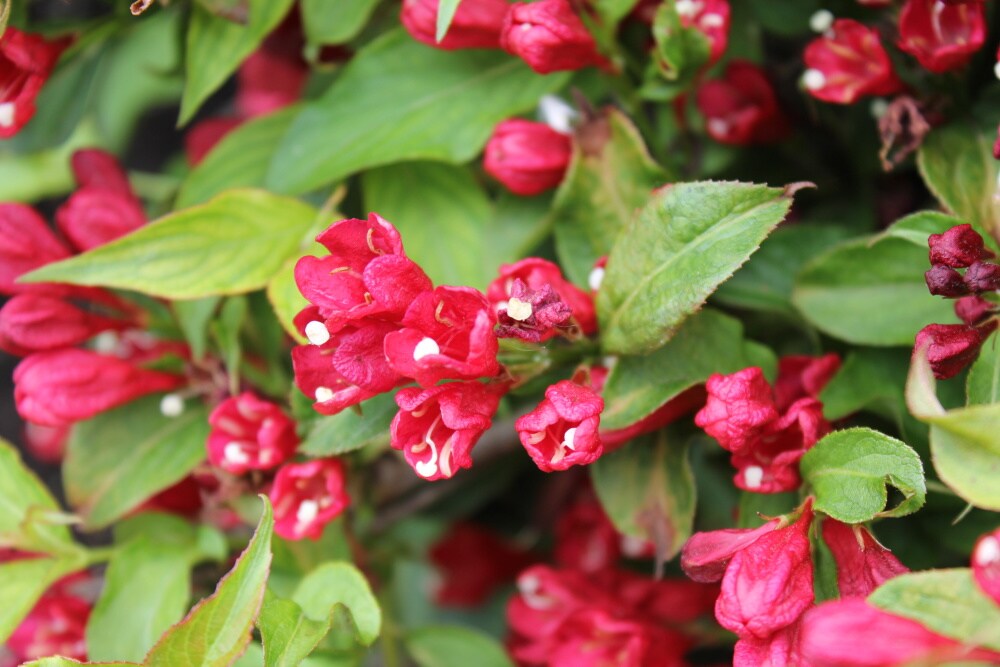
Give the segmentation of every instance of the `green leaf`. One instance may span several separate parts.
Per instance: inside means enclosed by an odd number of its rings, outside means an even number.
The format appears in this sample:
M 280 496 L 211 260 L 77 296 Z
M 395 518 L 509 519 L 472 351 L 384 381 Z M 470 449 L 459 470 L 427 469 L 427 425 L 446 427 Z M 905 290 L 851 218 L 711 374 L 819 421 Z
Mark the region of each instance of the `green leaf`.
M 584 141 L 575 141 L 573 159 L 555 197 L 550 218 L 553 222 L 557 251 L 561 265 L 570 279 L 581 285 L 587 284 L 589 274 L 595 262 L 610 252 L 618 235 L 640 208 L 650 200 L 653 190 L 667 182 L 667 173 L 651 158 L 640 134 L 625 115 L 615 110 L 609 110 L 605 117 L 593 121 L 582 134 Z
M 967 379 L 967 401 L 968 405 L 981 404 L 991 404 L 1000 402 L 1000 354 L 998 354 L 998 348 L 1000 337 L 993 335 L 982 347 L 978 359 L 972 364 Z
M 935 632 L 974 645 L 1000 650 L 1000 607 L 984 594 L 976 583 L 969 568 L 962 568 L 909 573 L 888 580 L 869 596 L 868 601 L 878 607 L 897 615 L 912 619 Z
M 922 463 L 916 452 L 900 441 L 868 428 L 852 428 L 833 432 L 826 436 L 803 456 L 800 467 L 803 478 L 812 487 L 816 500 L 813 508 L 845 523 L 858 524 L 879 517 L 899 517 L 915 512 L 924 504 L 926 493 Z M 904 497 L 894 508 L 886 509 L 888 485 L 895 487 Z
M 352 410 L 346 410 L 336 415 L 317 419 L 313 428 L 300 445 L 299 451 L 310 456 L 319 457 L 342 454 L 371 445 L 387 444 L 389 440 L 389 426 L 398 409 L 392 392 L 381 394 L 362 403 L 360 415 Z
M 347 42 L 355 38 L 368 21 L 379 0 L 339 0 L 331 2 L 330 0 L 302 0 L 300 8 L 304 30 L 308 41 L 314 44 L 339 44 Z
M 698 182 L 673 185 L 658 193 L 633 222 L 623 230 L 611 253 L 597 303 L 604 347 L 608 352 L 628 354 L 644 353 L 663 345 L 675 332 L 683 320 L 699 309 L 709 295 L 747 260 L 773 228 L 783 220 L 791 204 L 791 196 L 776 188 L 736 182 Z
M 208 325 L 221 299 L 217 295 L 194 300 L 173 302 L 172 307 L 175 316 L 195 359 L 200 361 L 203 357 L 206 349 L 208 337 Z
M 68 527 L 45 521 L 45 514 L 61 512 L 59 506 L 41 480 L 25 466 L 17 449 L 0 438 L 0 547 L 14 548 L 29 551 L 39 551 L 45 553 L 75 549 Z
M 189 299 L 221 294 L 238 294 L 261 288 L 280 270 L 288 258 L 296 254 L 316 219 L 316 210 L 298 201 L 255 190 L 238 190 L 224 193 L 208 203 L 168 215 L 120 239 L 64 261 L 47 265 L 23 278 L 27 282 L 55 282 L 126 289 L 171 299 Z
M 683 323 L 677 333 L 666 345 L 646 356 L 623 356 L 617 359 L 608 377 L 602 394 L 605 401 L 605 409 L 601 416 L 601 430 L 611 430 L 625 428 L 648 416 L 687 389 L 703 382 L 713 373 L 732 373 L 750 365 L 743 347 L 743 327 L 739 321 L 714 310 L 706 309 L 696 314 Z
M 977 405 L 946 411 L 939 402 L 935 393 L 936 384 L 926 356 L 926 348 L 921 348 L 914 351 L 906 387 L 906 400 L 911 413 L 921 421 L 930 424 L 930 441 L 932 462 L 940 479 L 966 501 L 975 506 L 994 511 L 1000 511 L 1000 440 L 995 435 L 1000 432 L 1000 404 Z
M 917 331 L 928 323 L 956 321 L 951 303 L 928 293 L 923 273 L 930 267 L 927 261 L 927 235 L 942 232 L 961 221 L 935 212 L 920 212 L 904 218 L 883 234 L 845 242 L 809 262 L 798 275 L 792 300 L 808 321 L 827 334 L 855 344 L 881 346 L 911 346 Z
M 285 264 L 267 285 L 266 294 L 276 316 L 285 331 L 298 343 L 303 344 L 308 341 L 295 326 L 294 319 L 297 314 L 310 304 L 302 295 L 298 288 L 294 275 L 294 268 L 300 257 L 295 256 L 288 259 Z M 322 256 L 328 252 L 325 247 L 317 243 L 313 243 L 301 252 L 302 256 L 307 255 Z
M 365 646 L 370 646 L 381 632 L 382 618 L 380 607 L 364 575 L 349 562 L 327 562 L 309 572 L 302 580 L 292 597 L 293 601 L 299 605 L 306 617 L 315 620 L 329 619 L 332 611 L 340 605 L 350 613 L 357 639 Z
M 180 624 L 175 626 L 159 640 L 146 657 L 145 667 L 175 667 L 182 665 L 193 667 L 227 667 L 240 656 L 250 641 L 252 626 L 262 602 L 271 559 L 270 545 L 273 528 L 273 515 L 270 503 L 265 496 L 260 496 L 264 503 L 264 510 L 254 535 L 232 569 L 219 583 L 214 593 L 197 604 Z
M 917 165 L 928 187 L 946 207 L 964 220 L 970 223 L 1000 244 L 1000 199 L 996 199 L 1000 167 L 991 152 L 996 136 L 996 120 L 991 124 L 975 124 L 970 121 L 959 121 L 934 130 L 925 137 L 918 154 Z
M 199 402 L 188 402 L 184 413 L 177 417 L 165 417 L 160 410 L 160 394 L 145 397 L 76 425 L 71 435 L 63 468 L 63 479 L 68 499 L 90 529 L 110 524 L 159 491 L 176 483 L 197 466 L 205 457 L 205 443 L 208 435 L 207 408 Z
M 93 667 L 116 667 L 128 665 L 137 665 L 138 663 L 115 662 L 111 663 L 102 662 L 98 663 L 92 662 L 80 662 L 72 659 L 56 656 L 43 658 L 29 662 L 23 663 L 20 667 L 73 667 L 81 665 L 85 665 Z
M 656 546 L 658 558 L 667 561 L 676 555 L 692 532 L 696 500 L 695 482 L 688 455 L 689 443 L 668 442 L 668 432 L 662 431 L 631 441 L 619 450 L 606 454 L 590 466 L 591 475 L 598 498 L 617 529 L 625 535 L 652 541 Z
M 71 156 L 76 150 L 100 144 L 101 138 L 93 121 L 85 117 L 66 142 L 60 146 L 28 154 L 23 154 L 12 151 L 0 151 L 0 201 L 32 203 L 46 197 L 64 195 L 74 188 L 75 182 L 70 167 Z
M 179 121 L 182 126 L 190 120 L 201 105 L 237 68 L 258 46 L 268 34 L 281 22 L 293 4 L 293 0 L 249 0 L 249 14 L 246 26 L 214 15 L 197 3 L 192 8 L 191 20 L 187 31 L 186 54 L 186 74 Z
M 274 113 L 247 121 L 225 136 L 191 172 L 184 180 L 177 197 L 175 209 L 184 209 L 206 202 L 227 190 L 237 188 L 253 188 L 263 186 L 271 157 L 299 110 L 299 106 L 295 105 Z M 328 3 L 332 6 L 339 6 L 340 2 Z
M 678 92 L 685 90 L 695 83 L 697 77 L 709 60 L 711 49 L 711 44 L 707 37 L 695 26 L 684 26 L 674 3 L 664 1 L 655 14 L 652 33 L 655 40 L 654 63 L 663 78 L 675 84 Z
M 439 44 L 445 38 L 461 0 L 440 0 L 438 7 L 438 12 L 436 24 L 436 40 Z
M 240 296 L 227 298 L 221 310 L 218 319 L 213 322 L 211 328 L 222 355 L 223 359 L 230 381 L 230 393 L 234 395 L 239 394 L 239 368 L 243 353 L 239 338 L 239 334 L 247 314 L 247 302 L 245 297 Z
M 280 192 L 299 193 L 308 191 L 368 168 L 406 160 L 426 159 L 462 163 L 478 154 L 497 122 L 533 107 L 541 96 L 560 88 L 569 77 L 564 73 L 542 77 L 532 72 L 524 63 L 495 50 L 468 50 L 455 53 L 432 48 L 415 41 L 401 28 L 374 41 L 353 58 L 338 80 L 319 101 L 307 104 L 292 124 L 271 163 L 266 185 Z
M 419 667 L 468 667 L 472 665 L 479 667 L 515 667 L 501 645 L 497 641 L 481 632 L 464 627 L 454 626 L 429 626 L 413 630 L 406 634 L 404 641 L 410 656 Z
M 64 576 L 81 569 L 85 566 L 85 559 L 82 550 L 55 558 L 44 557 L 15 560 L 0 563 L 0 644 L 3 644 L 30 611 L 49 586 Z
M 292 601 L 279 598 L 268 590 L 265 595 L 264 601 L 257 623 L 260 629 L 264 648 L 265 667 L 294 667 L 310 654 L 329 631 L 331 625 L 329 615 L 325 621 L 313 620 L 305 617 L 299 605 Z

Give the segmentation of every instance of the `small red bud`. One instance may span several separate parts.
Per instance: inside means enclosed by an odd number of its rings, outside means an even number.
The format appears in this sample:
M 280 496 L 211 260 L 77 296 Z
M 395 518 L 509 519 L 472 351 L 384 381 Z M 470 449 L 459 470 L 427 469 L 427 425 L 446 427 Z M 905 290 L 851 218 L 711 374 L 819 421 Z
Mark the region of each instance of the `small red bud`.
M 997 327 L 994 322 L 992 325 L 978 328 L 965 325 L 929 324 L 916 334 L 916 348 L 927 347 L 927 358 L 937 379 L 948 379 L 958 374 L 961 370 L 974 361 L 987 335 Z
M 958 297 L 968 294 L 969 290 L 962 276 L 954 269 L 943 264 L 936 264 L 925 273 L 925 281 L 929 291 L 933 295 L 947 297 Z
M 928 237 L 929 253 L 929 260 L 931 264 L 941 264 L 955 268 L 963 268 L 968 267 L 977 261 L 991 257 L 992 253 L 986 250 L 982 236 L 975 231 L 970 224 L 963 224 L 951 228 L 941 234 L 933 234 Z
M 997 291 L 1000 287 L 1000 265 L 980 261 L 971 265 L 966 272 L 964 277 L 964 281 L 969 291 L 979 293 Z

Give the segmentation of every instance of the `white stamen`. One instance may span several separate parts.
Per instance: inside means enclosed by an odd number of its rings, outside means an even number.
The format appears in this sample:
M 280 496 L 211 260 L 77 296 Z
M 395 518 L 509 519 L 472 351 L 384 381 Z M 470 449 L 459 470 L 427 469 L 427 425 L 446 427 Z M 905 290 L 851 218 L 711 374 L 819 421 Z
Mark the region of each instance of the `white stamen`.
M 413 358 L 416 362 L 429 355 L 435 355 L 440 354 L 440 349 L 436 341 L 428 337 L 423 337 L 415 347 L 413 353 Z
M 185 406 L 183 399 L 177 394 L 171 393 L 162 397 L 160 404 L 160 410 L 163 415 L 167 417 L 178 417 L 184 412 Z
M 99 334 L 92 339 L 92 345 L 94 350 L 103 354 L 115 354 L 119 347 L 119 337 L 117 333 L 110 331 L 106 331 Z
M 517 321 L 525 321 L 531 316 L 533 311 L 530 303 L 513 297 L 508 300 L 507 307 L 507 315 Z
M 602 267 L 594 267 L 591 271 L 588 277 L 588 285 L 592 291 L 599 291 L 605 275 L 605 269 Z
M 250 458 L 243 450 L 240 444 L 234 441 L 226 444 L 222 455 L 227 462 L 239 465 L 245 464 L 249 462 Z
M 335 396 L 335 392 L 330 388 L 321 386 L 316 389 L 315 393 L 315 397 L 316 401 L 322 403 L 331 400 Z
M 419 461 L 414 465 L 414 469 L 420 477 L 428 478 L 434 476 L 438 470 L 437 464 L 432 459 L 427 461 Z
M 11 127 L 14 125 L 16 108 L 15 103 L 11 102 L 7 102 L 3 103 L 0 103 L 0 127 Z
M 315 520 L 318 515 L 319 509 L 319 504 L 313 500 L 305 500 L 300 503 L 296 513 L 296 521 L 300 524 L 308 524 Z
M 758 466 L 749 466 L 744 471 L 744 480 L 747 487 L 751 489 L 759 488 L 763 479 L 764 473 L 763 469 Z
M 1000 541 L 995 536 L 990 535 L 981 539 L 973 555 L 973 560 L 974 564 L 980 567 L 986 567 L 1000 562 Z
M 825 9 L 821 9 L 812 14 L 809 20 L 809 25 L 812 31 L 818 33 L 825 33 L 832 25 L 835 19 L 833 13 Z
M 532 29 L 533 28 L 533 24 L 529 23 L 523 23 L 520 28 L 522 32 L 526 32 Z
M 322 321 L 310 321 L 305 328 L 305 334 L 311 344 L 318 346 L 322 345 L 330 340 L 330 332 Z
M 630 535 L 621 535 L 620 546 L 623 555 L 630 558 L 637 558 L 646 553 L 646 548 L 648 544 L 647 540 Z
M 802 77 L 802 83 L 806 89 L 815 91 L 823 88 L 826 84 L 826 76 L 819 70 L 811 68 L 805 71 Z
M 424 443 L 431 448 L 431 457 L 426 461 L 419 461 L 414 465 L 414 469 L 417 474 L 425 478 L 431 477 L 437 474 L 438 470 L 438 448 L 432 437 L 433 432 L 436 427 L 441 421 L 441 416 L 437 416 L 428 429 L 422 442 L 420 447 L 413 447 L 411 451 L 415 453 L 423 450 Z
M 875 119 L 879 119 L 888 111 L 889 103 L 884 98 L 876 98 L 872 100 L 870 107 L 870 113 Z
M 564 435 L 563 441 L 561 444 L 562 447 L 575 451 L 575 436 L 577 431 L 577 427 L 572 427 L 567 430 Z
M 573 121 L 577 118 L 578 114 L 575 109 L 562 99 L 554 95 L 545 95 L 539 100 L 538 113 L 539 119 L 556 131 L 567 135 L 572 132 Z
M 684 17 L 693 17 L 701 8 L 701 3 L 694 0 L 678 0 L 675 4 L 675 9 L 678 15 Z
M 995 64 L 994 69 L 995 78 L 1000 79 L 1000 61 L 999 61 Z
M 723 136 L 727 134 L 730 127 L 729 123 L 722 119 L 717 118 L 713 118 L 708 120 L 707 126 L 711 134 L 718 136 Z
M 716 28 L 724 26 L 725 22 L 722 16 L 718 14 L 710 13 L 712 14 L 705 14 L 699 21 L 699 25 L 703 28 Z

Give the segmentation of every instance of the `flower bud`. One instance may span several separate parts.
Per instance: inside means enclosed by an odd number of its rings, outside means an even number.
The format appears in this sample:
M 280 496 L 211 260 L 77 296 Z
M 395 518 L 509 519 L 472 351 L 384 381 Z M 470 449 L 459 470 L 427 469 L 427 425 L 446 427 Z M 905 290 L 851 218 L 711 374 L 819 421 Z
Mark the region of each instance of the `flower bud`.
M 10 295 L 31 291 L 42 291 L 51 296 L 60 290 L 50 285 L 31 283 L 16 283 L 17 278 L 44 265 L 70 257 L 70 252 L 52 232 L 43 218 L 33 209 L 25 205 L 14 203 L 0 203 L 0 293 Z
M 681 567 L 691 580 L 702 583 L 709 583 L 721 580 L 728 565 L 733 556 L 768 533 L 779 528 L 781 524 L 781 519 L 774 519 L 755 529 L 726 529 L 696 533 L 685 543 L 681 553 Z
M 849 19 L 838 19 L 825 35 L 810 42 L 804 53 L 804 59 L 807 69 L 803 76 L 804 87 L 811 95 L 823 101 L 842 104 L 850 104 L 867 95 L 877 96 L 890 95 L 902 89 L 902 85 L 895 73 L 888 55 L 881 43 L 877 32 L 856 21 Z
M 290 35 L 291 43 L 285 48 L 274 48 L 270 44 L 278 31 L 269 36 L 262 46 L 249 55 L 237 71 L 236 106 L 242 118 L 253 118 L 275 112 L 293 104 L 299 100 L 306 85 L 309 75 L 308 65 L 301 55 L 304 40 L 300 28 L 296 34 Z
M 804 355 L 787 355 L 779 358 L 778 373 L 774 386 L 775 403 L 779 410 L 786 410 L 799 399 L 809 397 L 817 399 L 828 383 L 839 370 L 841 365 L 839 356 L 833 352 L 820 357 Z
M 572 154 L 572 143 L 570 137 L 554 130 L 546 124 L 519 119 L 510 119 L 497 125 L 485 148 L 484 159 L 484 169 L 512 192 L 524 196 L 532 196 L 553 188 L 560 184 L 568 167 Z
M 969 290 L 962 276 L 954 269 L 943 264 L 934 264 L 932 268 L 925 272 L 925 282 L 931 295 L 947 297 L 958 297 L 968 294 Z
M 491 304 L 498 309 L 511 297 L 515 281 L 522 280 L 530 290 L 539 290 L 548 285 L 554 290 L 562 302 L 571 308 L 573 320 L 584 334 L 589 335 L 596 331 L 597 325 L 595 307 L 591 296 L 567 280 L 563 275 L 559 266 L 547 260 L 535 257 L 529 257 L 512 264 L 501 265 L 498 277 L 488 285 L 486 294 Z
M 698 88 L 696 101 L 699 109 L 705 118 L 705 126 L 709 135 L 718 142 L 733 145 L 744 145 L 770 143 L 782 139 L 788 132 L 788 123 L 781 111 L 772 85 L 762 69 L 749 61 L 734 60 L 727 65 L 723 79 L 708 80 Z
M 545 472 L 564 470 L 574 465 L 586 465 L 598 459 L 603 452 L 603 447 L 598 434 L 600 415 L 604 408 L 604 400 L 591 389 L 565 379 L 548 387 L 543 400 L 535 409 L 519 418 L 515 424 L 521 443 L 539 468 Z
M 128 177 L 115 156 L 103 150 L 97 149 L 82 149 L 74 152 L 71 158 L 71 167 L 78 186 L 82 188 L 95 188 L 108 191 L 116 192 L 123 195 L 134 196 Z
M 293 455 L 299 442 L 294 423 L 277 405 L 260 399 L 250 392 L 244 392 L 238 396 L 228 398 L 217 406 L 209 417 L 210 432 L 207 443 L 208 458 L 212 464 L 233 474 L 240 475 L 252 470 L 267 470 L 278 466 Z
M 928 359 L 935 377 L 942 380 L 953 377 L 975 360 L 981 346 L 987 337 L 996 327 L 995 323 L 988 327 L 973 327 L 966 325 L 929 324 L 916 334 L 915 348 L 927 347 L 927 359 Z
M 965 268 L 980 260 L 989 258 L 993 255 L 985 247 L 982 236 L 971 227 L 970 223 L 952 227 L 942 234 L 932 234 L 928 237 L 929 255 L 930 264 L 941 264 L 955 268 Z
M 437 22 L 440 0 L 404 0 L 400 16 L 402 24 L 414 39 L 430 46 L 446 50 L 477 48 L 500 48 L 500 34 L 503 23 L 510 6 L 507 0 L 464 0 L 459 4 L 447 33 L 439 43 L 436 38 Z
M 274 532 L 287 540 L 299 540 L 307 537 L 316 541 L 320 538 L 326 525 L 342 513 L 350 503 L 346 488 L 345 473 L 342 461 L 336 458 L 314 459 L 304 463 L 286 463 L 278 471 L 269 494 L 274 510 Z
M 890 551 L 877 542 L 870 532 L 861 525 L 852 526 L 827 517 L 822 524 L 822 535 L 833 556 L 836 563 L 838 590 L 842 598 L 856 597 L 865 598 L 885 581 L 909 571 Z
M 446 383 L 425 389 L 405 388 L 396 393 L 396 402 L 400 408 L 390 427 L 391 447 L 403 451 L 407 461 L 418 475 L 428 480 L 451 478 L 460 468 L 468 468 L 472 466 L 471 450 L 483 433 L 489 428 L 500 399 L 507 387 L 499 383 L 487 384 L 471 381 Z
M 1000 605 L 1000 528 L 979 538 L 972 552 L 971 565 L 975 580 L 982 591 Z
M 973 264 L 968 268 L 964 276 L 964 282 L 969 291 L 976 293 L 992 292 L 1000 290 L 1000 265 L 989 262 L 982 262 L 980 261 Z
M 501 33 L 501 45 L 504 50 L 525 60 L 532 69 L 542 74 L 560 71 L 581 69 L 590 65 L 606 67 L 610 64 L 597 50 L 596 43 L 584 24 L 574 11 L 568 0 L 540 0 L 536 2 L 512 4 L 504 20 Z
M 26 356 L 31 353 L 47 351 L 74 346 L 83 342 L 103 331 L 123 329 L 129 326 L 128 322 L 111 319 L 82 310 L 68 301 L 35 293 L 16 294 L 0 310 L 0 349 L 19 356 Z
M 90 603 L 79 597 L 54 589 L 43 595 L 6 641 L 5 646 L 15 657 L 17 662 L 34 660 L 53 655 L 58 655 L 80 661 L 87 659 L 85 630 L 91 611 Z
M 63 459 L 65 448 L 70 432 L 70 426 L 66 425 L 60 426 L 47 426 L 26 422 L 23 430 L 25 449 L 38 461 L 50 464 L 59 464 Z
M 123 195 L 117 192 L 93 187 L 85 187 L 75 192 L 56 212 L 56 222 L 60 230 L 78 251 L 86 251 L 110 242 L 137 229 L 146 223 L 146 216 L 140 204 L 130 195 Z
M 572 316 L 572 311 L 560 298 L 550 284 L 536 290 L 530 289 L 521 279 L 515 279 L 511 294 L 505 306 L 498 311 L 498 321 L 497 336 L 501 338 L 515 338 L 536 343 L 552 338 L 557 332 L 557 328 L 565 327 Z
M 994 304 L 977 295 L 970 295 L 956 300 L 954 304 L 954 308 L 956 315 L 966 324 L 970 326 L 974 326 L 979 324 L 985 320 L 991 313 L 995 307 Z
M 66 39 L 50 42 L 38 35 L 26 33 L 12 26 L 6 26 L 6 30 L 0 36 L 0 70 L 3 74 L 3 82 L 0 86 L 0 139 L 6 139 L 14 136 L 28 123 L 35 113 L 36 98 L 55 67 L 61 53 L 69 43 Z
M 150 393 L 169 391 L 178 387 L 184 382 L 182 377 L 157 371 L 143 369 L 126 360 L 102 355 L 88 350 L 65 349 L 56 351 L 37 353 L 26 358 L 16 367 L 13 375 L 17 410 L 25 420 L 48 426 L 57 426 L 86 419 Z
M 751 367 L 726 376 L 714 374 L 705 382 L 708 396 L 705 406 L 695 415 L 695 423 L 709 435 L 717 440 L 722 447 L 732 452 L 737 452 L 749 445 L 760 437 L 767 425 L 779 418 L 770 386 L 759 367 Z
M 978 1 L 960 2 L 945 2 L 941 0 L 908 0 L 899 14 L 899 48 L 916 57 L 923 67 L 934 73 L 942 73 L 965 65 L 984 43 L 986 31 L 983 3 Z

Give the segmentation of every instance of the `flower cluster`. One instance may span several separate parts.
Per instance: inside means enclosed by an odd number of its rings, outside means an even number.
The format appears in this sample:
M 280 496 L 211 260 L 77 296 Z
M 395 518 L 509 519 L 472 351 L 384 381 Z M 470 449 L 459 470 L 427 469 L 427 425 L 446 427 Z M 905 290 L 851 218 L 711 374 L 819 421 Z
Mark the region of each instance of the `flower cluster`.
M 7 139 L 18 133 L 34 116 L 36 108 L 35 100 L 51 74 L 62 52 L 69 44 L 69 40 L 63 39 L 50 42 L 38 35 L 27 33 L 10 26 L 5 26 L 0 42 L 0 139 Z

